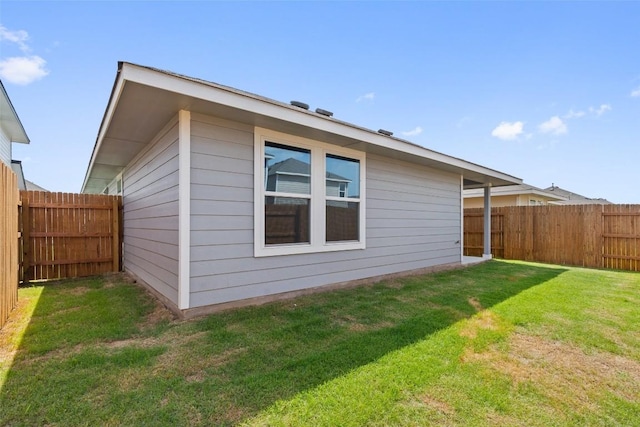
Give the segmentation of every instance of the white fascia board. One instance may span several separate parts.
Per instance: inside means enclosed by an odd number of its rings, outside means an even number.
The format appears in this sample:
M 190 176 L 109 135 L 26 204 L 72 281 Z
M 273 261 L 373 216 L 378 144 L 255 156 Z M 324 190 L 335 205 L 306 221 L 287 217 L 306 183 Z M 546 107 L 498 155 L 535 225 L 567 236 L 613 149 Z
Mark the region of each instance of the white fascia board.
M 106 110 L 98 134 L 86 174 L 81 189 L 81 194 L 85 190 L 87 183 L 95 162 L 97 154 L 99 153 L 106 131 L 109 127 L 116 107 L 123 90 L 124 84 L 124 80 L 123 76 L 124 72 L 124 67 L 119 72 Z
M 30 141 L 18 115 L 1 81 L 0 82 L 0 90 L 2 94 L 0 101 L 0 122 L 5 130 L 10 142 L 15 143 L 20 143 L 29 144 Z
M 125 62 L 122 69 L 127 80 L 146 85 L 238 109 L 323 131 L 339 135 L 356 140 L 449 165 L 461 169 L 515 183 L 522 183 L 519 178 L 460 159 L 436 152 L 409 142 L 389 137 L 331 118 L 318 115 L 314 113 L 264 98 L 258 98 L 247 93 L 221 87 L 212 83 L 208 84 L 130 64 Z
M 500 196 L 521 195 L 525 196 L 530 195 L 535 195 L 547 198 L 553 200 L 568 200 L 564 197 L 552 194 L 540 189 L 532 188 L 527 188 L 511 189 L 507 187 L 494 187 L 492 190 L 492 196 Z M 464 198 L 483 197 L 483 189 L 476 189 L 464 190 Z

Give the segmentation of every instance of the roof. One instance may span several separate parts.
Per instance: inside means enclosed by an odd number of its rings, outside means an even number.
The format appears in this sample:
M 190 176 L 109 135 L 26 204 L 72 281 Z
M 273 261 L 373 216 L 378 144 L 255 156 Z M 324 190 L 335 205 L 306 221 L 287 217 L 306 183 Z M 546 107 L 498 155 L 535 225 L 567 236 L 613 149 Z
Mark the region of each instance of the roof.
M 16 174 L 17 178 L 18 189 L 21 190 L 26 190 L 26 184 L 25 180 L 21 161 L 15 160 L 11 160 L 11 167 L 14 173 Z
M 0 125 L 9 138 L 11 142 L 22 143 L 29 144 L 30 141 L 18 116 L 0 79 Z
M 51 190 L 48 190 L 36 184 L 31 181 L 25 179 L 26 189 L 26 190 L 31 191 L 39 191 L 48 192 Z
M 310 164 L 294 158 L 289 158 L 285 160 L 274 164 L 269 167 L 269 175 L 278 174 L 278 173 L 285 174 L 299 175 L 310 176 Z M 351 182 L 350 180 L 337 174 L 326 171 L 326 178 L 337 181 Z
M 552 184 L 552 186 L 546 188 L 545 191 L 564 197 L 565 200 L 563 204 L 612 204 L 611 202 L 603 198 L 590 198 L 561 188 Z
M 462 175 L 466 188 L 518 184 L 522 182 L 519 178 L 457 158 L 433 151 L 405 140 L 390 136 L 327 116 L 254 94 L 211 82 L 166 71 L 125 62 L 120 62 L 111 95 L 96 140 L 82 188 L 82 192 L 93 193 L 101 192 L 106 186 L 181 109 L 208 115 L 241 123 L 348 147 L 370 153 L 407 161 Z
M 491 193 L 492 196 L 524 195 L 528 194 L 531 195 L 535 195 L 545 197 L 553 201 L 563 201 L 567 199 L 561 194 L 555 194 L 528 184 L 520 184 L 518 185 L 514 185 L 492 188 Z M 464 198 L 483 197 L 483 189 L 471 189 L 469 190 L 465 190 L 463 194 Z
M 277 173 L 284 173 L 300 175 L 310 175 L 310 164 L 293 158 L 289 158 L 269 166 L 269 176 Z

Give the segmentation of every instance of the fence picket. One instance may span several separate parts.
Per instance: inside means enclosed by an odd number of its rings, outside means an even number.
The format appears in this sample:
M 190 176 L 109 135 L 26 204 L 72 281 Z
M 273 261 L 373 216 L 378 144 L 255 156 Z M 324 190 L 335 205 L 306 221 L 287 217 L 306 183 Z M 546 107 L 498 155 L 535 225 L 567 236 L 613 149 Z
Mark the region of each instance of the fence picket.
M 17 178 L 10 167 L 0 162 L 0 328 L 5 325 L 10 313 L 16 306 L 18 298 L 18 262 L 19 258 L 18 229 L 18 210 L 19 202 Z

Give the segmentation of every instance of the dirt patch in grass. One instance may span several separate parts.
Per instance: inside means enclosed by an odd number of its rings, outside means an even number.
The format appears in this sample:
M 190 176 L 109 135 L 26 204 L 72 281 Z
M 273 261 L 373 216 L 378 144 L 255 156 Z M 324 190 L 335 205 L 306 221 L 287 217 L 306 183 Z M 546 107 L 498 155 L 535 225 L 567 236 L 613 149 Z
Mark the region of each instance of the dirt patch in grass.
M 77 296 L 80 296 L 85 294 L 91 290 L 91 288 L 84 286 L 75 286 L 77 287 L 72 287 L 58 291 L 62 294 Z
M 336 318 L 335 321 L 336 324 L 347 329 L 352 332 L 364 332 L 368 331 L 379 330 L 390 327 L 394 326 L 394 323 L 390 321 L 385 321 L 368 324 L 360 322 L 357 317 L 348 315 L 344 316 L 344 315 Z
M 474 297 L 470 297 L 467 301 L 475 310 L 479 312 L 483 310 L 484 308 L 478 299 Z
M 154 298 L 154 305 L 153 309 L 146 317 L 144 321 L 140 326 L 143 330 L 157 325 L 163 322 L 170 322 L 176 320 L 176 316 L 160 302 Z
M 435 398 L 429 395 L 423 395 L 420 400 L 426 405 L 431 408 L 439 412 L 449 416 L 455 414 L 455 409 L 448 403 Z
M 552 401 L 559 402 L 584 411 L 598 411 L 594 396 L 607 392 L 613 393 L 625 400 L 634 401 L 640 393 L 640 363 L 634 360 L 604 352 L 595 352 L 587 354 L 580 348 L 564 342 L 548 340 L 537 336 L 515 333 L 509 339 L 507 352 L 493 348 L 481 353 L 466 352 L 462 361 L 479 363 L 509 376 L 515 385 L 523 383 L 533 384 Z
M 162 344 L 158 338 L 154 337 L 148 337 L 146 338 L 132 338 L 128 339 L 109 342 L 104 345 L 105 348 L 110 349 L 120 349 L 130 347 L 148 348 Z
M 157 340 L 151 341 L 156 345 L 165 345 L 168 350 L 158 358 L 153 369 L 155 374 L 163 374 L 179 376 L 190 382 L 200 382 L 206 380 L 206 373 L 208 369 L 218 368 L 230 362 L 235 358 L 247 351 L 245 347 L 228 349 L 218 353 L 207 351 L 207 330 L 191 334 L 170 333 Z
M 390 280 L 383 283 L 386 288 L 395 289 L 400 289 L 404 287 L 405 286 L 404 282 L 403 282 L 399 280 Z
M 464 337 L 472 339 L 476 338 L 479 330 L 497 330 L 499 329 L 497 316 L 493 312 L 489 311 L 482 311 L 474 317 L 470 319 L 467 323 L 462 329 L 459 334 Z
M 132 284 L 136 282 L 129 276 L 125 273 L 110 273 L 112 274 L 107 273 L 102 276 L 103 282 L 103 287 L 108 289 L 113 287 L 117 285 L 122 285 L 120 284 L 124 283 Z

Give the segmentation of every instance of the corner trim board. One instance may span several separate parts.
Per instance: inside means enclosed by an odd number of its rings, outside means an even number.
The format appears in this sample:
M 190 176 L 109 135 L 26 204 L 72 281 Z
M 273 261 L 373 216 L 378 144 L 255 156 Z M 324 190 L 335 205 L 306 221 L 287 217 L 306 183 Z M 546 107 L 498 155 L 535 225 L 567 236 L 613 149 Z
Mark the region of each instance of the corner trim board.
M 178 114 L 179 122 L 179 169 L 178 173 L 179 179 L 179 236 L 178 289 L 178 308 L 184 310 L 190 308 L 190 198 L 191 176 L 191 112 L 184 110 L 180 110 Z

